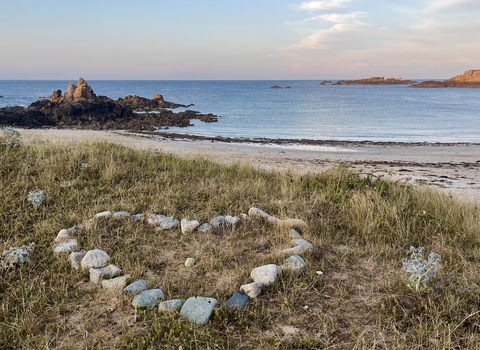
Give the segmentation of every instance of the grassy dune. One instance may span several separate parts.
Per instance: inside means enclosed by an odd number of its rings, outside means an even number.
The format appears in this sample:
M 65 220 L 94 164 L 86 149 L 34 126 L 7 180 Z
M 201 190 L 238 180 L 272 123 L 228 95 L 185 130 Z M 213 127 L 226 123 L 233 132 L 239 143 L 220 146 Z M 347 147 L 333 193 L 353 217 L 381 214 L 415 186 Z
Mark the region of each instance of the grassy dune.
M 36 242 L 30 264 L 0 272 L 0 349 L 34 349 L 38 348 L 93 349 L 324 349 L 414 349 L 477 348 L 480 343 L 480 249 L 479 208 L 431 190 L 390 182 L 340 166 L 327 172 L 304 175 L 261 171 L 246 165 L 223 166 L 203 159 L 185 160 L 166 154 L 135 150 L 106 143 L 81 143 L 63 147 L 43 144 L 13 148 L 0 145 L 0 250 Z M 304 256 L 308 269 L 301 275 L 286 274 L 243 310 L 217 309 L 213 318 L 206 326 L 192 325 L 175 314 L 160 314 L 156 309 L 135 313 L 128 298 L 110 294 L 88 281 L 88 274 L 71 269 L 66 256 L 53 256 L 53 241 L 58 231 L 80 223 L 103 210 L 161 214 L 207 222 L 217 215 L 238 215 L 253 206 L 258 207 L 279 218 L 299 218 L 308 222 L 309 230 L 302 235 L 315 246 L 315 253 Z M 222 305 L 240 285 L 250 282 L 249 274 L 254 267 L 268 263 L 283 263 L 277 252 L 290 246 L 287 234 L 259 219 L 243 223 L 232 231 L 182 235 L 179 229 L 160 232 L 145 224 L 126 219 L 97 220 L 76 235 L 83 249 L 102 248 L 110 254 L 112 261 L 135 279 L 147 278 L 152 286 L 163 290 L 167 299 L 199 295 L 217 298 Z M 401 259 L 407 256 L 409 246 L 421 246 L 442 256 L 442 268 L 428 290 L 416 292 L 407 288 L 408 276 L 402 269 Z M 26 199 L 30 190 L 46 190 L 43 204 L 36 208 Z M 189 269 L 182 265 L 187 257 L 195 257 L 199 264 Z M 88 169 L 82 169 L 82 163 L 88 163 Z

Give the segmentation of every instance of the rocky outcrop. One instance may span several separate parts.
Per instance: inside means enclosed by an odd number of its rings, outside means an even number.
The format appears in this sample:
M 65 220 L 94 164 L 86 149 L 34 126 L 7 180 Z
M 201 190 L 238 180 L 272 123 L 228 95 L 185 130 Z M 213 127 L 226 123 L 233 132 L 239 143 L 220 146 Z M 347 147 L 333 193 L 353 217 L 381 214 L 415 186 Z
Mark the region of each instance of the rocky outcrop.
M 480 88 L 480 70 L 467 70 L 463 75 L 459 75 L 452 78 L 441 81 L 426 81 L 409 86 L 415 88 Z
M 191 126 L 191 119 L 196 119 L 206 122 L 218 122 L 218 117 L 212 114 L 201 114 L 195 111 L 189 110 L 177 113 L 165 108 L 173 109 L 180 107 L 191 107 L 166 101 L 161 94 L 156 94 L 150 99 L 137 96 L 129 96 L 115 100 L 109 98 L 105 96 L 97 96 L 89 85 L 84 79 L 80 78 L 77 85 L 70 83 L 63 97 L 61 90 L 55 90 L 49 98 L 36 101 L 26 108 L 20 106 L 0 108 L 0 125 L 7 125 L 30 128 L 47 127 L 71 127 L 87 129 L 116 129 L 142 131 L 154 131 L 162 127 L 177 126 L 182 127 Z
M 385 79 L 384 77 L 372 77 L 363 79 L 355 80 L 341 80 L 334 84 L 335 85 L 386 85 L 409 84 L 413 84 L 414 82 L 410 80 L 405 80 L 401 78 L 395 79 L 397 78 L 389 78 Z M 322 85 L 326 85 L 321 83 L 319 84 Z

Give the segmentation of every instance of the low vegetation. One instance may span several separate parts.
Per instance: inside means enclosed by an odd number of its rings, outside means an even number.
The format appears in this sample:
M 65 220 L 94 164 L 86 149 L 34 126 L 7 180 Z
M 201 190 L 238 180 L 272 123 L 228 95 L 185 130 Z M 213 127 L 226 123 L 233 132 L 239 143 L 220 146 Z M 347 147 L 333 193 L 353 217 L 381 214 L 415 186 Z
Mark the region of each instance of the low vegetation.
M 86 143 L 57 146 L 47 144 L 13 147 L 0 141 L 0 250 L 36 242 L 30 264 L 0 271 L 0 349 L 376 349 L 415 349 L 476 348 L 480 342 L 480 243 L 479 208 L 435 191 L 392 182 L 340 166 L 327 172 L 302 175 L 259 170 L 247 165 L 223 166 L 204 159 L 186 160 L 167 154 L 135 150 L 107 143 Z M 160 314 L 156 309 L 136 313 L 126 297 L 109 295 L 99 287 L 88 282 L 88 274 L 71 269 L 66 257 L 52 255 L 53 240 L 60 229 L 73 226 L 104 210 L 155 213 L 207 222 L 217 215 L 238 215 L 254 205 L 279 218 L 298 218 L 308 222 L 309 230 L 302 235 L 315 246 L 315 253 L 305 256 L 307 270 L 299 275 L 286 274 L 243 309 L 233 310 L 220 306 L 207 326 L 192 325 L 175 314 Z M 262 264 L 284 262 L 276 253 L 291 246 L 287 234 L 259 219 L 243 223 L 234 230 L 182 235 L 179 229 L 160 232 L 148 225 L 124 219 L 98 220 L 77 235 L 80 246 L 86 249 L 101 248 L 109 252 L 113 262 L 135 278 L 148 278 L 153 287 L 161 288 L 167 298 L 186 298 L 196 295 L 218 298 L 221 306 L 240 285 L 250 282 L 249 271 Z M 409 275 L 402 268 L 402 258 L 408 257 L 411 245 L 442 256 L 438 272 L 421 289 L 409 288 Z M 44 191 L 40 205 L 34 207 L 28 198 L 29 194 Z M 192 269 L 183 265 L 186 257 L 194 257 L 198 262 Z

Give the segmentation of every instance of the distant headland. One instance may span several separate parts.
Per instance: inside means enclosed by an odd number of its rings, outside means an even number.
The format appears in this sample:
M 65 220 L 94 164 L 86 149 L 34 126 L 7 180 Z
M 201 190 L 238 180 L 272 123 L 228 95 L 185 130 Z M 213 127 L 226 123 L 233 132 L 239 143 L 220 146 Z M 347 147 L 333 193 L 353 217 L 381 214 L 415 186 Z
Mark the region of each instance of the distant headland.
M 386 85 L 409 84 L 413 84 L 416 82 L 409 80 L 405 80 L 401 78 L 395 79 L 397 78 L 389 78 L 385 79 L 384 77 L 372 77 L 356 80 L 341 80 L 334 83 L 330 80 L 326 80 L 322 81 L 319 85 L 325 85 L 329 84 L 334 85 Z
M 416 88 L 480 88 L 480 70 L 468 70 L 462 75 L 458 75 L 452 78 L 441 81 L 427 81 L 415 84 L 409 87 Z

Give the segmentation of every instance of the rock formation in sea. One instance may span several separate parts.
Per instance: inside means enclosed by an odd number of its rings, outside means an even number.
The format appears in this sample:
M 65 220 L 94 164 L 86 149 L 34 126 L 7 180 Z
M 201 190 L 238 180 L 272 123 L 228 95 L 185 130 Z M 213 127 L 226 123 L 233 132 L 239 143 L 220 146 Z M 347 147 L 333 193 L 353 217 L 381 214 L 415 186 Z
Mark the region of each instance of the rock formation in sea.
M 31 128 L 42 127 L 73 127 L 87 129 L 120 129 L 153 131 L 161 127 L 176 126 L 185 127 L 191 125 L 191 119 L 198 119 L 205 122 L 216 122 L 218 117 L 212 114 L 202 114 L 191 110 L 175 113 L 169 109 L 181 107 L 187 108 L 194 105 L 183 105 L 165 101 L 162 95 L 156 93 L 152 99 L 136 96 L 128 96 L 114 100 L 104 96 L 97 96 L 91 87 L 84 79 L 80 78 L 77 85 L 71 82 L 63 96 L 61 90 L 55 90 L 48 99 L 42 99 L 34 102 L 26 108 L 19 106 L 0 108 L 0 125 L 6 125 Z
M 385 79 L 384 77 L 372 77 L 356 80 L 343 80 L 337 81 L 334 85 L 386 85 L 409 84 L 413 84 L 414 82 L 410 80 L 405 80 L 401 78 L 395 79 L 397 78 L 389 78 Z M 324 81 L 319 84 L 321 85 L 325 85 L 332 82 L 328 81 Z
M 456 76 L 446 80 L 442 81 L 426 81 L 409 86 L 415 88 L 480 88 L 480 70 L 467 70 L 464 74 Z

